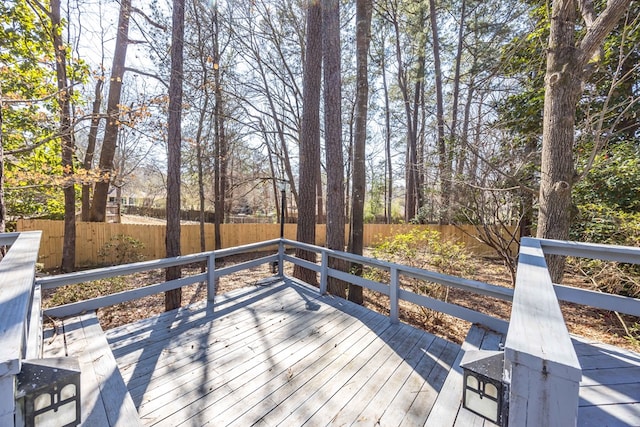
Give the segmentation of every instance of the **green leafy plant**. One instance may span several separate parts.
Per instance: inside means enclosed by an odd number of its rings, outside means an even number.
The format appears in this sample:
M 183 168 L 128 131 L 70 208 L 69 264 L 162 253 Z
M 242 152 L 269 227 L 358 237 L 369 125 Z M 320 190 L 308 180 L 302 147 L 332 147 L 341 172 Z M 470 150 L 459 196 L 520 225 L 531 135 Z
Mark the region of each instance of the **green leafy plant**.
M 142 252 L 144 248 L 144 244 L 140 241 L 130 236 L 121 234 L 111 237 L 108 242 L 104 244 L 98 253 L 98 257 L 102 260 L 102 265 L 116 265 L 141 261 L 145 260 Z
M 399 233 L 380 242 L 373 250 L 373 256 L 378 259 L 452 275 L 463 276 L 468 276 L 474 272 L 469 261 L 470 257 L 463 244 L 443 239 L 439 232 L 426 228 L 415 228 L 405 233 Z M 447 301 L 449 293 L 449 288 L 440 284 L 412 278 L 404 277 L 401 280 L 401 285 L 417 293 L 441 300 Z M 388 279 L 388 273 L 371 269 L 365 273 L 371 280 L 383 281 Z M 425 319 L 430 321 L 438 318 L 440 314 L 420 306 Z

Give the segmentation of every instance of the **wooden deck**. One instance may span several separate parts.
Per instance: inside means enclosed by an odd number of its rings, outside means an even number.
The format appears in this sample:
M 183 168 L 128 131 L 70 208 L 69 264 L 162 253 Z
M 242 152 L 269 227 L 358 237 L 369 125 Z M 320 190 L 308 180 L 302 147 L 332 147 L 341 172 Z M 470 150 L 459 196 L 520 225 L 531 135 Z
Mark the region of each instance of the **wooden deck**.
M 143 425 L 178 426 L 277 426 L 361 425 L 366 426 L 494 426 L 460 407 L 462 391 L 461 371 L 458 364 L 465 350 L 478 348 L 496 349 L 504 338 L 500 335 L 474 325 L 462 347 L 406 325 L 389 323 L 389 318 L 338 298 L 318 295 L 317 289 L 290 279 L 275 279 L 217 297 L 214 311 L 204 302 L 110 330 L 105 334 L 121 376 L 109 375 L 110 381 L 124 382 L 128 393 L 107 388 L 93 391 L 92 402 L 99 401 L 95 393 L 108 394 L 102 401 L 132 402 Z M 640 354 L 575 338 L 573 342 L 583 368 L 578 426 L 627 426 L 640 424 Z M 78 336 L 105 338 L 96 332 L 95 317 L 77 316 L 82 326 L 69 322 L 64 329 L 66 354 L 82 350 Z M 93 352 L 80 358 L 87 363 L 106 360 Z M 121 410 L 113 425 L 127 425 L 127 412 Z M 83 404 L 83 413 L 93 415 L 95 411 Z M 108 425 L 93 422 L 85 417 L 83 425 Z
M 640 426 L 640 354 L 612 346 L 575 337 L 572 340 L 582 368 L 582 380 L 580 384 L 580 396 L 578 416 L 578 425 L 592 427 Z
M 242 426 L 257 425 L 367 425 L 423 425 L 461 347 L 404 324 L 391 325 L 387 317 L 337 298 L 318 296 L 317 291 L 302 284 L 287 280 L 235 292 L 220 298 L 213 313 L 203 304 L 108 331 L 107 336 L 123 377 L 144 424 L 173 426 L 182 425 Z

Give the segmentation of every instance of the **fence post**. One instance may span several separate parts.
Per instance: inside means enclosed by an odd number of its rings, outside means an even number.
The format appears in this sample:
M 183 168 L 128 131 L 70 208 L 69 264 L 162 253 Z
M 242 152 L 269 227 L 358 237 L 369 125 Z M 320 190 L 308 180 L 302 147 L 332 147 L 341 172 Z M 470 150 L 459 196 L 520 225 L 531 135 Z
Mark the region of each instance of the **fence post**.
M 398 295 L 399 291 L 399 271 L 397 267 L 393 266 L 390 271 L 390 291 L 389 295 L 390 301 L 390 315 L 389 313 L 391 323 L 399 323 L 399 299 Z
M 218 278 L 215 269 L 215 250 L 209 253 L 207 260 L 207 298 L 209 302 L 213 303 L 215 299 L 217 283 Z

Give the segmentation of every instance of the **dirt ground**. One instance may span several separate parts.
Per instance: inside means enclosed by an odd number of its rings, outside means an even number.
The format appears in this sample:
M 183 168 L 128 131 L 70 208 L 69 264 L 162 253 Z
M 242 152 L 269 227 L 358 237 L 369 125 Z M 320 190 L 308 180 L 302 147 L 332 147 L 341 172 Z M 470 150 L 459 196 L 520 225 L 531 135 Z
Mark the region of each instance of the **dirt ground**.
M 566 303 L 562 308 L 570 333 L 640 352 L 640 347 L 637 335 L 634 339 L 627 336 L 625 327 L 633 333 L 640 322 L 639 318 L 619 316 L 615 313 Z M 54 306 L 108 293 L 118 292 L 164 281 L 164 274 L 160 269 L 125 277 L 60 288 L 44 295 L 44 306 Z M 433 312 L 409 303 L 401 302 L 400 313 L 402 321 L 457 343 L 464 341 L 470 323 L 441 313 Z M 164 296 L 160 294 L 100 309 L 98 315 L 102 327 L 108 329 L 164 312 Z M 442 288 L 448 301 L 504 319 L 509 319 L 510 303 L 492 298 L 469 293 L 461 290 Z M 272 275 L 269 264 L 223 277 L 219 281 L 218 293 L 224 293 L 235 289 L 254 285 L 260 280 Z M 474 279 L 497 285 L 510 287 L 509 275 L 506 269 L 499 261 L 477 257 L 474 261 Z M 386 315 L 389 311 L 388 297 L 365 289 L 365 306 Z M 206 283 L 198 283 L 183 288 L 182 300 L 184 306 L 206 298 Z M 225 260 L 227 264 L 245 261 L 253 255 L 244 255 Z M 183 276 L 198 274 L 201 269 L 197 266 L 183 269 Z M 569 280 L 571 286 L 586 286 L 586 280 L 577 277 Z M 292 265 L 287 265 L 285 273 L 292 275 Z

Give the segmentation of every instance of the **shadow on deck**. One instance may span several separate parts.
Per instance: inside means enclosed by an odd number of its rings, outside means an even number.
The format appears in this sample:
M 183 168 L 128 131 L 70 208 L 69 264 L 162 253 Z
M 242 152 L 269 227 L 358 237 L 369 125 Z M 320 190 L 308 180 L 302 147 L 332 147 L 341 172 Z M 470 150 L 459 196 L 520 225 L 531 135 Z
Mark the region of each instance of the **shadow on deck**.
M 317 290 L 287 278 L 263 287 L 247 288 L 218 298 L 214 312 L 202 304 L 107 331 L 107 336 L 125 382 L 144 425 L 341 425 L 355 423 L 365 425 L 423 425 L 460 350 L 459 346 L 404 324 L 391 324 L 387 317 L 338 298 L 318 295 Z
M 459 362 L 465 350 L 480 348 L 496 350 L 505 339 L 502 335 L 477 326 L 472 327 L 462 347 L 405 324 L 392 324 L 387 317 L 339 298 L 319 295 L 317 289 L 292 279 L 269 278 L 257 285 L 218 296 L 214 310 L 205 301 L 110 330 L 104 333 L 122 379 L 123 388 L 112 385 L 104 390 L 82 390 L 92 396 L 87 402 L 98 402 L 97 394 L 114 393 L 109 399 L 124 403 L 109 420 L 109 425 L 132 425 L 131 413 L 125 409 L 131 400 L 143 425 L 235 426 L 316 425 L 445 426 L 494 425 L 461 408 L 462 376 Z M 574 337 L 573 343 L 583 368 L 578 426 L 613 426 L 640 425 L 640 354 Z M 45 352 L 60 351 L 60 342 L 65 343 L 69 354 L 85 349 L 78 342 L 79 327 L 75 319 L 82 322 L 87 336 L 94 323 L 79 316 L 65 321 L 65 339 L 45 348 Z M 87 360 L 88 365 L 105 362 L 101 356 Z M 87 414 L 95 414 L 95 408 L 87 408 Z

